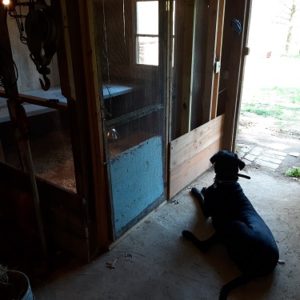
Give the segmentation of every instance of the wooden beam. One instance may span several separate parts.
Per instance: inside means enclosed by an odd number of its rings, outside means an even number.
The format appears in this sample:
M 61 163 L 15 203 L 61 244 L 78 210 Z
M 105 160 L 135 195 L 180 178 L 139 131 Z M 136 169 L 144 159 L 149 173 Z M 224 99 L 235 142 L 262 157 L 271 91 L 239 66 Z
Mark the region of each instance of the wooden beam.
M 0 4 L 0 47 L 2 59 L 1 65 L 5 94 L 8 99 L 7 102 L 10 118 L 15 130 L 15 138 L 18 149 L 20 161 L 22 165 L 23 170 L 25 170 L 30 180 L 31 193 L 34 201 L 34 206 L 35 216 L 38 227 L 38 232 L 44 258 L 47 258 L 47 246 L 44 229 L 44 224 L 41 213 L 40 202 L 34 170 L 28 132 L 29 132 L 27 119 L 25 110 L 18 98 L 17 76 L 13 62 L 12 53 L 7 24 L 7 13 L 6 9 Z
M 220 0 L 209 0 L 209 11 L 208 34 L 207 32 L 208 37 L 206 51 L 206 65 L 204 89 L 204 93 L 202 101 L 202 111 L 201 109 L 202 114 L 201 123 L 203 124 L 207 122 L 211 119 L 211 114 L 213 98 L 213 89 L 215 77 L 214 71 L 216 54 L 217 35 L 218 25 L 219 3 Z
M 223 36 L 224 24 L 225 10 L 226 0 L 220 0 L 217 21 L 217 38 L 216 42 L 215 59 L 215 64 L 217 63 L 223 64 L 222 63 L 222 54 Z M 212 119 L 216 117 L 217 115 L 218 101 L 219 89 L 220 75 L 220 71 L 219 69 L 217 73 L 215 69 L 215 73 L 213 83 L 212 99 L 211 108 L 211 114 L 210 118 Z M 219 68 L 216 65 L 215 66 L 215 68 Z
M 190 127 L 190 108 L 191 76 L 192 61 L 193 39 L 194 17 L 194 0 L 185 0 L 183 1 L 176 1 L 175 22 L 175 54 L 174 73 L 175 101 L 176 103 L 173 108 L 173 124 L 176 128 L 175 132 L 175 136 L 179 136 L 189 131 Z
M 66 103 L 61 103 L 54 101 L 33 96 L 23 94 L 19 94 L 18 99 L 22 102 L 33 104 L 41 106 L 55 109 L 63 111 L 65 111 L 69 108 L 68 107 Z
M 94 31 L 96 26 L 94 15 L 94 1 L 90 0 L 86 1 L 61 0 L 61 7 L 64 26 L 65 53 L 68 58 L 67 63 L 68 72 L 71 73 L 67 87 L 72 87 L 71 92 L 67 91 L 68 96 L 74 97 L 73 101 L 69 101 L 70 110 L 73 126 L 72 130 L 73 134 L 73 145 L 76 149 L 75 160 L 79 162 L 75 168 L 77 181 L 77 189 L 79 194 L 87 201 L 88 215 L 90 250 L 91 257 L 98 252 L 107 250 L 111 240 L 112 231 L 109 199 L 107 179 L 106 158 L 104 150 L 104 128 L 103 130 L 100 109 L 100 91 L 99 86 L 102 84 L 98 82 L 99 74 L 97 68 L 95 43 L 94 39 L 95 35 Z
M 252 4 L 252 0 L 248 0 L 245 9 L 244 33 L 243 39 L 241 63 L 240 79 L 238 87 L 238 92 L 236 110 L 236 115 L 234 127 L 233 137 L 232 150 L 235 151 L 236 142 L 236 138 L 238 127 L 240 112 L 242 98 L 242 91 L 245 67 L 245 58 L 247 54 L 248 56 L 249 50 L 247 47 L 248 43 L 250 20 Z
M 243 69 L 245 38 L 247 36 L 248 24 L 247 19 L 248 21 L 247 15 L 249 15 L 250 4 L 249 0 L 238 1 L 232 0 L 227 0 L 225 18 L 225 27 L 223 47 L 222 71 L 228 74 L 227 79 L 222 83 L 225 89 L 224 94 L 224 98 L 226 99 L 225 108 L 224 139 L 223 144 L 223 148 L 233 150 L 235 141 L 234 141 L 238 117 L 238 111 L 240 100 L 240 87 L 243 73 Z M 243 26 L 243 30 L 240 34 L 232 29 L 231 22 L 234 18 L 239 20 Z

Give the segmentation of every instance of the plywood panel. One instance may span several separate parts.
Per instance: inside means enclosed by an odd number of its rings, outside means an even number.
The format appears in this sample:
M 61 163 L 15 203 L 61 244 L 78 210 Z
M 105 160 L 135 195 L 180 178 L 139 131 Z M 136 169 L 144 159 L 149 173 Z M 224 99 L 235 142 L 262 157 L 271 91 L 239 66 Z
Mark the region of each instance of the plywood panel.
M 169 176 L 170 180 L 169 191 L 169 198 L 172 197 L 202 173 L 210 167 L 209 157 L 211 156 L 221 148 L 223 131 L 224 116 L 222 115 L 218 117 L 171 142 L 170 149 L 170 159 Z

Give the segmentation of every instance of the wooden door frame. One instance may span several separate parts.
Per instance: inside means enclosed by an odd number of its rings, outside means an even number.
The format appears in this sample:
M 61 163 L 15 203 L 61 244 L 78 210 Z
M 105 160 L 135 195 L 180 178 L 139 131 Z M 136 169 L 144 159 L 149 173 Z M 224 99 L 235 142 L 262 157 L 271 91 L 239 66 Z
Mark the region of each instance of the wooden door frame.
M 222 69 L 221 74 L 210 73 L 206 75 L 208 79 L 207 88 L 208 86 L 209 95 L 208 99 L 204 99 L 207 103 L 207 116 L 206 123 L 170 142 L 170 146 L 169 183 L 169 190 L 168 197 L 171 198 L 210 167 L 209 158 L 217 151 L 222 148 L 234 150 L 234 145 L 238 119 L 244 63 L 245 47 L 247 42 L 249 18 L 251 7 L 251 0 L 246 0 L 240 1 L 234 0 L 218 1 L 215 0 L 211 17 L 218 30 L 209 31 L 213 36 L 207 38 L 212 41 L 208 55 L 213 62 L 216 57 L 222 55 Z M 218 109 L 218 103 L 220 92 L 220 88 L 225 96 L 225 110 Z M 243 30 L 240 32 L 235 31 L 231 23 L 233 19 L 237 19 L 242 23 Z M 218 8 L 218 14 L 217 17 L 213 11 Z M 219 86 L 219 81 L 223 76 L 222 85 Z
M 65 50 L 68 79 L 65 90 L 65 94 L 69 100 L 71 113 L 81 126 L 78 128 L 79 132 L 80 144 L 78 142 L 80 157 L 76 172 L 82 185 L 79 190 L 83 197 L 87 199 L 88 205 L 88 221 L 90 228 L 91 253 L 101 250 L 107 249 L 112 240 L 112 228 L 107 174 L 105 149 L 104 144 L 105 140 L 99 102 L 101 95 L 99 91 L 99 76 L 97 68 L 94 28 L 93 0 L 83 1 L 60 0 L 63 14 L 64 25 Z M 178 186 L 172 177 L 170 170 L 172 163 L 170 163 L 168 178 L 169 184 L 176 185 L 175 189 L 169 189 L 169 199 L 209 167 L 207 163 L 209 156 L 222 147 L 232 149 L 236 127 L 244 59 L 243 54 L 244 44 L 246 40 L 248 13 L 250 6 L 251 0 L 246 0 L 239 2 L 235 0 L 227 0 L 227 15 L 225 19 L 225 26 L 232 17 L 240 17 L 245 26 L 242 34 L 238 38 L 231 33 L 224 35 L 223 52 L 231 41 L 233 43 L 228 57 L 228 63 L 224 66 L 231 77 L 230 81 L 235 83 L 227 86 L 227 102 L 225 114 L 213 119 L 191 133 L 196 135 L 196 141 L 200 135 L 196 134 L 210 129 L 218 133 L 208 137 L 208 142 L 203 147 L 199 147 L 196 151 L 202 166 L 188 181 Z M 189 155 L 193 155 L 193 148 L 184 143 L 183 147 L 190 152 Z M 173 141 L 169 144 L 171 149 L 179 141 Z M 230 4 L 235 8 L 232 13 L 229 8 Z M 83 177 L 81 171 L 85 172 Z
M 224 85 L 226 103 L 225 108 L 224 138 L 223 143 L 223 148 L 233 151 L 235 150 L 235 140 L 236 136 L 241 100 L 241 94 L 244 69 L 245 56 L 248 52 L 246 47 L 248 38 L 249 22 L 250 17 L 252 0 L 245 0 L 241 1 L 231 0 L 227 0 L 225 24 L 226 27 L 231 29 L 224 32 L 223 49 L 223 56 L 225 59 L 225 65 L 223 64 L 224 69 L 226 73 L 226 82 Z M 239 34 L 232 28 L 231 23 L 233 19 L 239 20 L 243 29 L 241 33 Z
M 97 68 L 96 51 L 94 27 L 94 1 L 90 0 L 85 1 L 75 0 L 59 0 L 63 30 L 63 41 L 64 47 L 59 51 L 60 73 L 65 75 L 61 80 L 62 93 L 68 100 L 68 104 L 72 122 L 72 142 L 74 154 L 75 167 L 77 190 L 78 194 L 86 201 L 89 244 L 89 258 L 91 258 L 99 253 L 107 250 L 112 241 L 112 225 L 110 209 L 110 204 L 104 142 L 104 131 L 100 108 L 100 100 L 102 96 L 100 92 L 99 74 Z

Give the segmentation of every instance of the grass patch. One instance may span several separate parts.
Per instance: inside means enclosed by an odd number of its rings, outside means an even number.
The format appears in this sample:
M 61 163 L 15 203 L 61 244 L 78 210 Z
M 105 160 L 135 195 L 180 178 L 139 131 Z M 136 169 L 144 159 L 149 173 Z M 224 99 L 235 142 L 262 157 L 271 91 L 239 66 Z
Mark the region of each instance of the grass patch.
M 250 94 L 248 99 L 244 101 L 241 107 L 241 112 L 246 112 L 255 114 L 259 116 L 266 117 L 272 117 L 279 120 L 289 120 L 292 122 L 296 123 L 300 121 L 300 88 L 286 88 L 275 86 L 271 88 L 261 88 L 255 91 L 252 91 L 252 95 Z
M 267 88 L 261 89 L 262 94 L 268 95 L 273 94 L 277 95 L 277 96 L 285 101 L 293 103 L 300 103 L 300 88 L 288 88 L 278 87 L 276 86 L 272 88 Z
M 293 168 L 289 168 L 285 173 L 285 175 L 289 177 L 293 177 L 300 178 L 300 167 L 291 167 Z
M 243 111 L 253 113 L 260 116 L 267 117 L 273 117 L 278 119 L 282 119 L 284 113 L 280 107 L 280 106 L 275 105 L 271 105 L 262 103 L 249 104 L 249 102 L 247 105 L 246 103 L 242 109 Z

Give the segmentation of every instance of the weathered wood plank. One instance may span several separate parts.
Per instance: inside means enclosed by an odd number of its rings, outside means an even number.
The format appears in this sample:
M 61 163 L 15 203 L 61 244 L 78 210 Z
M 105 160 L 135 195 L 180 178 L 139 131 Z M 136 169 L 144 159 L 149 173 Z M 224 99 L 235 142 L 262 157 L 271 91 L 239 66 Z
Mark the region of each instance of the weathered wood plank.
M 72 73 L 69 84 L 72 88 L 62 93 L 68 98 L 69 91 L 76 101 L 69 101 L 69 107 L 72 123 L 72 145 L 74 150 L 74 155 L 77 192 L 87 201 L 88 211 L 87 217 L 89 226 L 89 236 L 91 256 L 100 251 L 105 251 L 112 238 L 112 231 L 110 209 L 107 172 L 106 166 L 103 162 L 105 161 L 104 144 L 104 129 L 102 125 L 99 100 L 101 96 L 99 86 L 99 74 L 97 68 L 96 53 L 102 53 L 96 49 L 95 42 L 95 30 L 97 30 L 97 23 L 94 14 L 94 8 L 93 1 L 82 1 L 60 0 L 62 13 L 63 23 L 69 25 L 64 28 L 65 44 L 65 52 L 71 64 L 68 73 Z
M 220 0 L 219 3 L 218 19 L 217 23 L 218 28 L 217 30 L 216 53 L 216 63 L 218 60 L 221 64 L 222 62 L 222 56 L 223 34 L 224 24 L 225 10 L 226 0 Z M 220 77 L 220 71 L 216 73 L 215 73 L 213 85 L 212 97 L 211 110 L 211 119 L 215 118 L 217 115 L 219 87 Z
M 239 20 L 243 26 L 243 31 L 239 34 L 233 30 L 228 30 L 224 31 L 222 63 L 222 69 L 226 71 L 229 75 L 226 80 L 224 80 L 223 85 L 225 92 L 224 98 L 226 99 L 225 110 L 224 137 L 224 142 L 223 147 L 226 149 L 233 150 L 235 142 L 235 135 L 238 119 L 238 115 L 240 100 L 240 90 L 241 86 L 244 62 L 244 55 L 243 51 L 247 38 L 248 26 L 249 18 L 248 18 L 251 0 L 236 1 L 232 0 L 227 0 L 225 11 L 225 22 L 224 27 L 229 28 L 232 19 L 235 18 Z
M 202 124 L 208 122 L 211 116 L 212 100 L 213 88 L 215 76 L 214 71 L 214 66 L 216 54 L 217 30 L 218 17 L 219 5 L 219 0 L 210 0 L 209 11 L 208 34 L 207 46 L 206 51 L 206 67 L 205 76 L 204 91 L 204 95 L 202 103 Z
M 210 163 L 208 158 L 220 149 L 222 145 L 224 114 L 215 119 L 195 129 L 189 133 L 171 142 L 170 151 L 170 160 L 169 175 L 170 181 L 168 197 L 171 198 L 210 167 Z
M 176 8 L 175 15 L 176 13 L 175 23 L 176 21 L 175 29 L 176 33 L 175 46 L 174 70 L 175 69 L 174 75 L 176 100 L 177 104 L 174 108 L 173 122 L 176 123 L 176 137 L 189 131 L 190 123 L 190 100 L 191 78 L 193 39 L 194 13 L 194 0 L 186 0 L 184 1 L 176 1 Z M 176 120 L 175 120 L 174 116 L 178 116 Z
M 206 148 L 200 153 L 185 162 L 185 164 L 178 166 L 172 170 L 170 181 L 169 198 L 171 198 L 177 194 L 180 191 L 194 180 L 204 172 L 210 167 L 210 162 L 208 158 L 210 157 L 220 149 L 221 145 L 221 139 L 219 139 L 210 145 Z
M 194 32 L 193 41 L 192 73 L 191 88 L 191 106 L 190 110 L 191 114 L 190 130 L 192 130 L 203 124 L 202 119 L 202 107 L 204 88 L 205 79 L 206 61 L 206 48 L 208 37 L 207 35 L 209 26 L 208 25 L 209 13 L 209 9 L 206 1 L 200 0 L 195 0 Z
M 222 115 L 211 121 L 206 123 L 190 132 L 182 136 L 171 142 L 171 148 L 170 169 L 174 168 L 177 166 L 183 164 L 187 160 L 196 155 L 202 151 L 208 146 L 216 140 L 220 138 L 222 131 L 224 116 Z

